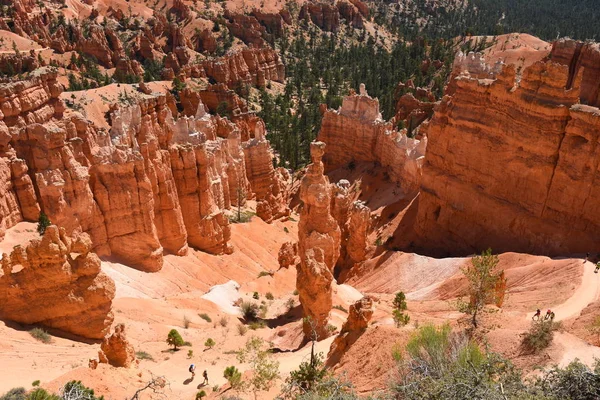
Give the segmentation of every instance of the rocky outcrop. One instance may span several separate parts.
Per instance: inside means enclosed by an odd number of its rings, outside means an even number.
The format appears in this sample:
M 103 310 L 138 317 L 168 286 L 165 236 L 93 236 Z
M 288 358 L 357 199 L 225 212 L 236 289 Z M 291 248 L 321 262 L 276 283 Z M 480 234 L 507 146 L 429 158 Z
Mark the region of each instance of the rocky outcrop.
M 244 153 L 247 161 L 246 165 L 248 178 L 253 192 L 255 193 L 257 202 L 256 212 L 259 217 L 267 222 L 289 215 L 289 209 L 286 200 L 288 196 L 285 190 L 285 182 L 288 180 L 283 175 L 283 171 L 274 168 L 273 163 L 274 155 L 263 131 L 262 135 L 251 138 L 243 144 Z
M 70 239 L 63 228 L 49 226 L 42 238 L 33 240 L 25 246 L 16 246 L 10 255 L 3 254 L 1 262 L 3 273 L 0 277 L 0 318 L 26 324 L 38 324 L 87 338 L 100 339 L 107 333 L 113 320 L 111 306 L 115 293 L 115 283 L 101 271 L 101 262 L 96 254 L 90 252 L 92 246 L 90 238 L 85 233 Z
M 265 43 L 264 39 L 270 37 L 266 29 L 255 16 L 249 15 L 234 13 L 226 9 L 224 16 L 226 19 L 226 24 L 231 34 L 238 38 L 251 47 L 262 47 Z
M 217 48 L 217 42 L 211 31 L 208 29 L 204 29 L 193 36 L 192 41 L 194 44 L 195 42 L 194 49 L 199 52 L 206 52 L 211 54 L 215 52 Z
M 309 2 L 304 4 L 300 10 L 299 19 L 309 20 L 321 29 L 330 32 L 338 32 L 340 24 L 340 15 L 337 7 L 331 4 L 319 2 Z
M 396 132 L 391 123 L 383 121 L 380 114 L 378 100 L 368 96 L 361 84 L 361 93 L 357 95 L 351 95 L 344 98 L 342 106 L 339 110 L 328 110 L 324 113 L 318 140 L 325 142 L 328 146 L 327 151 L 323 160 L 328 172 L 347 165 L 351 162 L 375 162 L 380 164 L 388 173 L 391 180 L 401 185 L 407 192 L 417 190 L 421 180 L 421 169 L 427 140 L 418 141 L 407 137 L 405 131 Z
M 584 50 L 578 44 L 563 42 L 556 45 L 548 59 L 534 63 L 518 75 L 514 65 L 505 66 L 491 79 L 479 79 L 464 71 L 454 78 L 454 94 L 443 99 L 429 124 L 424 126 L 429 139 L 416 225 L 421 247 L 442 253 L 469 254 L 491 247 L 495 252 L 512 251 L 553 255 L 591 251 L 600 238 L 600 203 L 595 179 L 598 172 L 598 141 L 600 137 L 600 109 L 579 102 L 595 103 L 591 88 L 583 85 L 585 75 L 591 83 L 595 68 L 572 62 L 581 58 L 564 56 L 565 49 Z M 475 76 L 479 75 L 481 68 L 476 67 Z
M 365 27 L 362 13 L 350 2 L 348 2 L 341 0 L 343 1 L 338 1 L 336 5 L 340 15 L 346 20 L 348 24 L 357 29 L 362 29 Z
M 40 61 L 36 55 L 34 50 L 32 50 L 28 53 L 10 54 L 0 54 L 0 75 L 13 76 L 19 74 L 31 72 L 40 67 Z
M 553 47 L 549 58 L 553 61 L 569 67 L 569 79 L 567 83 L 567 88 L 571 88 L 575 82 L 576 78 L 581 71 L 580 96 L 580 100 L 582 104 L 588 105 L 596 107 L 600 107 L 600 44 L 591 42 L 584 43 L 566 39 L 562 39 L 553 43 Z
M 281 247 L 278 253 L 278 261 L 281 268 L 288 268 L 291 266 L 295 266 L 298 262 L 298 247 L 297 243 L 293 242 L 285 242 Z
M 129 342 L 126 337 L 124 324 L 117 324 L 114 328 L 114 332 L 109 336 L 105 337 L 102 343 L 99 352 L 99 359 L 100 363 L 107 363 L 115 367 L 119 367 L 128 368 L 133 365 L 136 361 L 135 351 L 133 346 Z
M 118 60 L 115 71 L 113 77 L 117 82 L 130 83 L 141 81 L 143 81 L 144 75 L 144 69 L 138 61 L 124 58 Z
M 279 36 L 283 35 L 285 30 L 286 25 L 291 25 L 291 17 L 286 9 L 282 9 L 277 13 L 272 13 L 264 12 L 260 10 L 254 9 L 250 14 L 259 21 L 262 25 L 266 27 L 267 33 Z
M 276 52 L 269 48 L 261 48 L 259 49 L 245 49 L 223 57 L 205 61 L 201 63 L 202 70 L 204 71 L 204 75 L 210 77 L 219 83 L 224 83 L 232 89 L 242 84 L 248 84 L 260 87 L 265 87 L 268 81 L 283 82 L 285 78 L 285 71 L 284 66 Z M 192 76 L 186 70 L 186 76 Z
M 308 166 L 300 186 L 300 198 L 303 202 L 298 229 L 298 253 L 301 261 L 297 266 L 297 281 L 296 285 L 303 310 L 303 315 L 310 318 L 305 320 L 303 328 L 306 338 L 312 338 L 315 334 L 319 339 L 327 337 L 328 333 L 326 328 L 329 314 L 332 307 L 332 293 L 333 269 L 339 256 L 340 242 L 341 233 L 337 223 L 331 214 L 331 186 L 328 179 L 324 174 L 324 167 L 321 161 L 325 150 L 325 142 L 312 142 L 311 147 L 311 157 L 312 163 Z
M 333 341 L 328 354 L 326 365 L 331 366 L 335 365 L 341 358 L 352 344 L 354 344 L 367 328 L 373 314 L 373 300 L 370 296 L 365 296 L 350 306 L 349 310 L 348 317 L 337 337 Z
M 37 70 L 28 80 L 0 86 L 0 109 L 5 117 L 0 120 L 0 205 L 3 217 L 0 221 L 0 234 L 21 220 L 37 220 L 40 210 L 44 210 L 52 222 L 64 228 L 68 236 L 84 231 L 90 235 L 96 252 L 104 256 L 112 255 L 128 265 L 149 272 L 161 269 L 164 252 L 183 256 L 190 245 L 201 250 L 217 254 L 231 252 L 229 222 L 223 211 L 238 204 L 238 199 L 257 198 L 261 215 L 270 220 L 286 213 L 282 180 L 273 168 L 271 150 L 264 136 L 264 123 L 257 117 L 247 113 L 235 117 L 236 122 L 208 114 L 199 97 L 190 96 L 187 107 L 196 107 L 195 114 L 175 119 L 166 95 L 137 93 L 134 104 L 117 106 L 110 113 L 111 131 L 98 129 L 76 112 L 64 113 L 64 104 L 59 99 L 61 90 L 56 81 L 56 73 L 48 69 Z

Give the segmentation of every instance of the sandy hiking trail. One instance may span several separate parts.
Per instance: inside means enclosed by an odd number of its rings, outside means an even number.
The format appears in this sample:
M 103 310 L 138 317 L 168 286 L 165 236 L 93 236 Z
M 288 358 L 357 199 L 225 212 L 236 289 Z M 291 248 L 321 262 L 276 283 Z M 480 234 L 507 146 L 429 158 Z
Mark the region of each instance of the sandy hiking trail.
M 559 321 L 565 320 L 579 316 L 582 310 L 599 298 L 600 290 L 600 275 L 595 273 L 594 274 L 595 264 L 588 261 L 584 263 L 584 271 L 581 278 L 581 284 L 571 297 L 563 303 L 552 308 L 556 316 L 554 320 Z M 531 312 L 526 315 L 526 320 L 531 320 L 535 313 Z M 542 309 L 542 319 L 545 314 L 546 309 Z

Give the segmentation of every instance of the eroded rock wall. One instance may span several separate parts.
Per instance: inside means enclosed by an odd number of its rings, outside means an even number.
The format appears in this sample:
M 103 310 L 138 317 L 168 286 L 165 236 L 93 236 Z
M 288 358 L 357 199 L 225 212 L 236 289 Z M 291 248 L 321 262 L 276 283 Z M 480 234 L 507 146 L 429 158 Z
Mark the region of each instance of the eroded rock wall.
M 318 140 L 327 143 L 327 151 L 323 159 L 327 172 L 346 166 L 351 162 L 374 162 L 378 163 L 387 170 L 391 180 L 398 183 L 407 191 L 415 191 L 419 187 L 421 175 L 421 167 L 425 150 L 426 140 L 420 141 L 406 137 L 405 131 L 396 131 L 391 124 L 382 120 L 378 100 L 369 97 L 361 86 L 361 94 L 348 96 L 344 98 L 342 106 L 339 110 L 328 110 L 324 113 Z
M 113 255 L 125 263 L 145 271 L 157 271 L 162 267 L 163 253 L 186 254 L 189 245 L 211 253 L 229 252 L 230 227 L 224 210 L 255 197 L 261 206 L 261 216 L 268 220 L 286 213 L 282 180 L 273 168 L 271 150 L 264 136 L 264 125 L 259 118 L 246 112 L 232 117 L 235 122 L 207 113 L 200 96 L 188 96 L 187 108 L 195 107 L 194 114 L 174 119 L 167 95 L 140 94 L 134 104 L 114 106 L 110 114 L 111 132 L 97 128 L 76 112 L 67 111 L 59 96 L 62 89 L 56 80 L 56 73 L 46 68 L 38 70 L 27 80 L 0 86 L 0 108 L 4 116 L 0 119 L 0 234 L 21 220 L 36 221 L 41 209 L 69 235 L 85 232 L 91 236 L 94 249 L 101 256 Z
M 113 320 L 111 306 L 115 293 L 114 281 L 101 272 L 101 262 L 96 254 L 89 252 L 92 245 L 88 235 L 84 234 L 72 238 L 66 235 L 66 231 L 55 226 L 49 226 L 42 238 L 33 240 L 25 246 L 16 246 L 11 254 L 2 254 L 2 275 L 0 275 L 0 318 L 26 324 L 39 324 L 88 338 L 101 339 L 108 331 Z
M 481 68 L 477 67 L 474 78 L 466 70 L 454 78 L 454 94 L 443 99 L 425 130 L 429 140 L 423 176 L 416 227 L 421 247 L 444 253 L 473 253 L 490 247 L 495 251 L 516 251 L 554 255 L 589 251 L 597 246 L 600 235 L 600 192 L 596 183 L 600 157 L 600 109 L 579 103 L 594 104 L 593 83 L 597 65 L 585 66 L 598 55 L 595 46 L 581 46 L 574 42 L 558 42 L 549 58 L 532 64 L 519 75 L 513 65 L 503 66 L 501 72 L 485 79 L 477 79 Z

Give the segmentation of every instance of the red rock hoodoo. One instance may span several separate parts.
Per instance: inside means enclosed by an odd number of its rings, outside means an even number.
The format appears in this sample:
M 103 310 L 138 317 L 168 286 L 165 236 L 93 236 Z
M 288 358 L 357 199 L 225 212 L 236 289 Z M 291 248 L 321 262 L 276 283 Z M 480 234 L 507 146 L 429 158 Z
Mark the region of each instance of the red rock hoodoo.
M 298 253 L 301 261 L 297 266 L 297 281 L 296 285 L 305 318 L 310 316 L 310 321 L 305 321 L 303 329 L 306 338 L 311 338 L 314 333 L 319 338 L 325 338 L 328 334 L 326 327 L 328 319 L 332 306 L 332 293 L 333 269 L 339 256 L 341 234 L 338 224 L 331 214 L 331 206 L 332 189 L 328 179 L 324 174 L 324 168 L 321 160 L 325 149 L 325 142 L 312 142 L 311 147 L 311 157 L 312 163 L 308 166 L 300 187 L 300 198 L 303 202 L 298 229 Z
M 117 324 L 114 329 L 114 331 L 111 335 L 104 338 L 99 351 L 99 361 L 102 363 L 107 363 L 113 366 L 128 368 L 135 363 L 136 359 L 134 347 L 130 344 L 126 337 L 124 324 Z
M 92 245 L 88 235 L 83 233 L 75 238 L 68 237 L 64 229 L 53 226 L 49 226 L 41 239 L 35 239 L 25 246 L 16 246 L 10 255 L 3 254 L 1 262 L 3 273 L 0 277 L 0 318 L 26 324 L 38 324 L 87 338 L 100 339 L 107 333 L 113 320 L 111 306 L 115 293 L 114 281 L 101 272 L 101 262 L 97 255 L 90 252 Z

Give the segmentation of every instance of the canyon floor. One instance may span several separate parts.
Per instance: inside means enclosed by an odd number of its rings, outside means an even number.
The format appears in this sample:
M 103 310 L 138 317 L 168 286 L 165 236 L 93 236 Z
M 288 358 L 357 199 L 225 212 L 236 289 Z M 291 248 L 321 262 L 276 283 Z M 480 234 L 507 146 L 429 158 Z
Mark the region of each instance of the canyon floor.
M 31 387 L 31 382 L 40 379 L 43 387 L 56 391 L 68 380 L 79 379 L 107 399 L 127 398 L 154 376 L 164 376 L 168 383 L 161 395 L 146 393 L 141 398 L 192 398 L 199 389 L 204 389 L 211 398 L 233 393 L 222 373 L 227 366 L 236 365 L 242 372 L 249 367 L 236 361 L 236 353 L 252 335 L 273 343 L 274 347 L 289 350 L 298 345 L 301 334 L 301 314 L 295 293 L 296 268 L 279 268 L 277 253 L 283 242 L 296 239 L 298 215 L 292 214 L 290 218 L 268 224 L 255 216 L 249 223 L 232 224 L 232 242 L 235 251 L 231 255 L 215 256 L 193 250 L 186 257 L 166 256 L 163 269 L 156 273 L 144 273 L 109 260 L 103 260 L 102 269 L 115 280 L 117 292 L 113 305 L 115 323 L 126 324 L 128 338 L 138 352 L 145 352 L 152 358 L 140 360 L 136 367 L 128 369 L 101 364 L 96 370 L 88 368 L 88 360 L 97 357 L 99 344 L 55 336 L 50 344 L 39 343 L 28 332 L 28 328 L 7 322 L 0 325 L 0 365 L 11 365 L 0 377 L 0 393 L 16 386 Z M 346 309 L 365 293 L 376 297 L 375 313 L 369 328 L 343 356 L 335 368 L 336 373 L 351 379 L 358 393 L 366 395 L 385 388 L 394 374 L 393 346 L 405 343 L 414 328 L 426 322 L 464 324 L 464 315 L 456 311 L 454 303 L 462 288 L 460 267 L 469 262 L 468 258 L 436 259 L 409 253 L 385 251 L 366 262 L 359 273 L 349 277 L 345 285 L 334 285 L 334 305 Z M 531 370 L 535 365 L 566 364 L 576 358 L 589 364 L 600 355 L 600 347 L 592 346 L 579 320 L 583 310 L 598 301 L 600 290 L 600 275 L 594 273 L 594 265 L 579 258 L 552 258 L 512 253 L 500 254 L 500 267 L 505 270 L 508 281 L 508 294 L 502 309 L 493 308 L 482 317 L 483 329 L 493 349 L 509 357 L 519 366 Z M 536 356 L 521 354 L 520 337 L 528 328 L 533 311 L 538 308 L 554 310 L 563 327 L 547 350 Z M 269 308 L 264 319 L 267 326 L 241 334 L 239 328 L 243 324 L 233 303 L 239 298 L 252 299 L 254 291 L 259 293 L 259 300 Z M 295 350 L 277 352 L 274 356 L 280 364 L 281 379 L 269 393 L 261 393 L 260 398 L 274 398 L 287 375 L 310 355 L 310 344 Z M 5 251 L 36 236 L 34 223 L 19 223 L 8 231 L 0 249 Z M 406 293 L 411 323 L 404 328 L 396 328 L 391 317 L 393 294 L 401 289 Z M 172 352 L 165 341 L 168 331 L 176 328 L 191 345 Z M 339 329 L 347 317 L 344 311 L 333 308 L 330 322 Z M 327 354 L 334 336 L 317 343 L 317 350 Z M 199 372 L 192 381 L 187 370 L 190 363 L 196 364 Z M 202 370 L 208 370 L 209 385 L 202 386 Z M 216 346 L 207 349 L 203 343 L 209 338 L 215 339 Z M 274 295 L 272 301 L 266 298 L 267 293 Z M 208 315 L 210 322 L 202 318 L 201 314 Z M 295 307 L 288 307 L 291 298 Z

